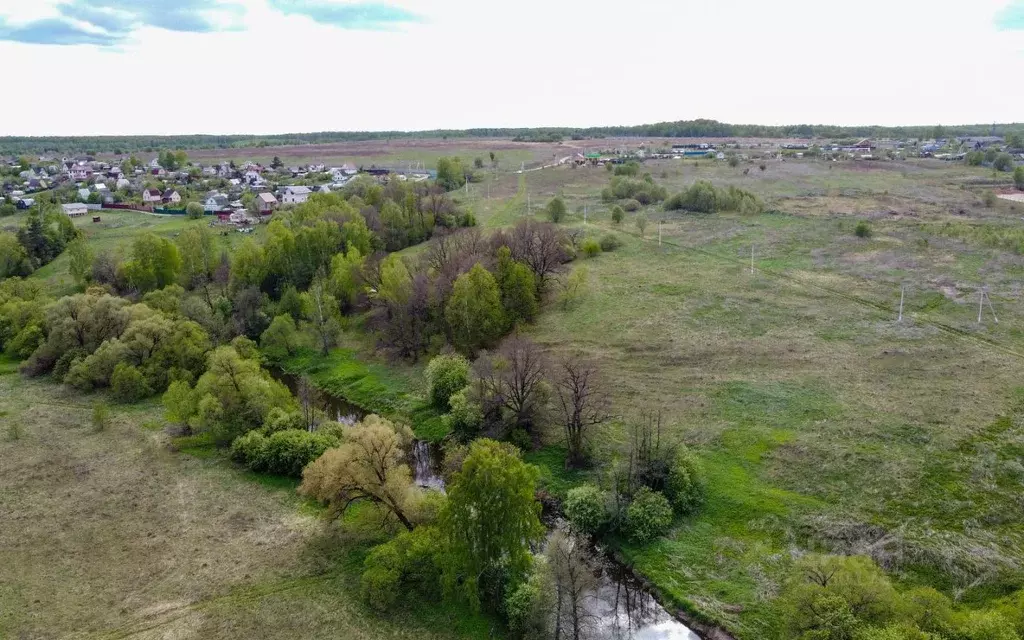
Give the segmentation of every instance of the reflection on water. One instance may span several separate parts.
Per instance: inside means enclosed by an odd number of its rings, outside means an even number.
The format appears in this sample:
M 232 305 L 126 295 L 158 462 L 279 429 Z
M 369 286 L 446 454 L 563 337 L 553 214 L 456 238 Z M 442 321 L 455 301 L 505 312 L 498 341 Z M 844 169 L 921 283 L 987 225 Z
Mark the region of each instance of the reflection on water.
M 352 425 L 363 419 L 368 414 L 364 410 L 340 397 L 332 395 L 324 391 L 317 391 L 319 410 L 324 412 L 324 419 L 348 425 Z M 273 367 L 270 372 L 273 377 L 286 385 L 292 394 L 297 397 L 300 395 L 300 386 L 299 377 L 295 375 Z
M 699 636 L 671 615 L 661 606 L 628 567 L 603 554 L 600 549 L 595 549 L 600 568 L 595 575 L 596 584 L 582 596 L 580 614 L 581 638 L 588 640 L 700 640 Z M 565 526 L 564 521 L 557 521 L 553 532 Z M 566 637 L 571 637 L 571 629 L 562 628 L 562 634 Z
M 628 568 L 608 559 L 602 572 L 598 586 L 592 596 L 586 600 L 586 607 L 594 624 L 594 632 L 589 636 L 597 640 L 699 640 L 699 636 L 669 614 L 640 583 Z

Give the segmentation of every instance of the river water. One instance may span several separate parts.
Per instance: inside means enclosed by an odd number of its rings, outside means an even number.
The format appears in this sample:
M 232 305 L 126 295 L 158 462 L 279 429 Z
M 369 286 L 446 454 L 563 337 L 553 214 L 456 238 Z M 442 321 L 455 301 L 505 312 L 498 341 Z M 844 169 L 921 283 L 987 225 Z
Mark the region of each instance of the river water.
M 583 598 L 587 624 L 585 639 L 590 640 L 700 640 L 699 636 L 670 614 L 661 606 L 630 569 L 609 556 L 605 556 L 597 587 Z M 442 448 L 426 441 L 414 440 L 409 463 L 417 486 L 444 491 L 445 485 L 441 472 Z M 340 397 L 323 392 L 323 410 L 327 419 L 350 425 L 354 425 L 367 415 L 366 411 Z M 272 368 L 271 374 L 286 385 L 294 395 L 298 386 L 297 376 Z

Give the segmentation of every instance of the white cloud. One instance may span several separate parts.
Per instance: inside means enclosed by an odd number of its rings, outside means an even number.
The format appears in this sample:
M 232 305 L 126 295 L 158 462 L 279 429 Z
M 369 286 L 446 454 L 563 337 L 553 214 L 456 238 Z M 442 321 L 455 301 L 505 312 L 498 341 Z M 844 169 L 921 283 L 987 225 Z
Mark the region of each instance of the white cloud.
M 997 31 L 992 18 L 1006 2 L 991 0 L 945 2 L 864 0 L 844 5 L 807 0 L 754 1 L 638 0 L 628 3 L 599 0 L 523 0 L 514 3 L 414 0 L 392 3 L 425 18 L 423 22 L 374 31 L 343 30 L 274 11 L 262 0 L 245 0 L 244 30 L 210 34 L 175 33 L 152 28 L 136 31 L 118 51 L 92 47 L 57 47 L 0 42 L 0 55 L 17 77 L 4 85 L 18 90 L 4 104 L 4 134 L 263 133 L 305 131 L 626 124 L 704 117 L 743 123 L 946 124 L 1019 120 L 1024 88 L 1015 78 L 1024 62 L 1024 31 Z M 22 20 L 53 16 L 53 4 L 0 0 L 0 15 L 12 15 L 16 4 Z M 24 11 L 25 3 L 37 6 L 35 15 Z

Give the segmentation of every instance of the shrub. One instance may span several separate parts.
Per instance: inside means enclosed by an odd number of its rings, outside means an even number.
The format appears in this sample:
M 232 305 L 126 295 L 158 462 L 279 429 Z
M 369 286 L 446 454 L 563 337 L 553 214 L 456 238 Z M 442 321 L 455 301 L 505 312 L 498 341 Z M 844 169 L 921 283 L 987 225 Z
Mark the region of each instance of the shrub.
M 289 410 L 282 407 L 272 407 L 264 420 L 261 431 L 265 435 L 269 435 L 279 431 L 292 430 L 301 430 L 306 428 L 306 422 L 303 416 L 299 411 Z
M 266 436 L 258 431 L 252 431 L 238 438 L 232 443 L 231 454 L 233 459 L 244 464 L 254 471 L 301 478 L 304 467 L 322 455 L 327 450 L 340 444 L 339 438 L 333 434 L 294 429 L 289 429 Z
M 622 176 L 614 176 L 608 188 L 602 190 L 602 199 L 607 202 L 623 199 L 634 199 L 645 205 L 663 201 L 667 195 L 664 188 L 653 183 L 651 179 L 640 179 Z
M 522 451 L 531 451 L 533 444 L 530 435 L 525 429 L 520 428 L 518 429 L 514 429 L 508 434 L 507 441 Z
M 720 211 L 735 211 L 746 214 L 760 213 L 763 209 L 763 205 L 757 197 L 751 192 L 731 186 L 724 189 L 718 189 L 708 181 L 699 180 L 684 191 L 669 198 L 664 205 L 664 210 L 682 210 L 701 213 L 712 213 Z
M 554 197 L 548 204 L 546 208 L 547 213 L 551 222 L 558 223 L 565 219 L 567 212 L 566 205 L 560 197 Z
M 997 201 L 997 198 L 994 192 L 990 191 L 986 191 L 983 195 L 983 203 L 986 208 L 990 208 L 994 207 Z
M 854 230 L 855 235 L 860 238 L 870 238 L 873 234 L 870 224 L 866 221 L 861 220 L 857 223 Z
M 669 501 L 662 493 L 653 491 L 646 487 L 642 487 L 636 494 L 626 513 L 626 531 L 630 538 L 637 543 L 645 544 L 664 534 L 672 524 L 673 512 Z
M 608 523 L 609 515 L 606 507 L 607 499 L 606 494 L 595 485 L 583 485 L 572 489 L 568 492 L 564 506 L 565 515 L 574 528 L 581 532 L 592 535 L 597 533 Z
M 993 169 L 1000 171 L 1008 171 L 1012 170 L 1014 165 L 1013 158 L 1009 153 L 1004 152 L 998 154 L 993 161 Z
M 624 176 L 633 177 L 638 175 L 640 167 L 639 163 L 635 161 L 630 161 L 623 164 L 615 166 L 613 174 L 617 176 Z
M 441 418 L 447 431 L 454 434 L 461 440 L 470 440 L 478 434 L 483 418 L 480 406 L 468 397 L 468 387 L 451 395 L 448 403 L 451 410 Z
M 142 373 L 133 365 L 123 362 L 116 364 L 110 379 L 112 392 L 117 400 L 124 403 L 132 403 L 151 395 L 153 392 Z
M 1020 640 L 1020 636 L 1015 632 L 1012 626 L 1001 614 L 994 612 L 984 612 L 976 611 L 967 615 L 960 627 L 959 637 L 965 640 Z
M 618 205 L 614 205 L 611 210 L 611 216 L 613 223 L 617 224 L 621 223 L 624 217 L 624 211 L 622 207 Z M 1024 189 L 1024 187 L 1020 188 Z
M 186 206 L 186 214 L 189 219 L 201 219 L 204 215 L 205 211 L 203 205 L 197 202 L 189 202 Z
M 513 638 L 539 638 L 549 634 L 547 627 L 547 598 L 548 594 L 545 588 L 545 575 L 540 571 L 535 570 L 528 580 L 509 586 L 503 602 L 504 613 Z
M 361 578 L 361 594 L 369 605 L 381 611 L 385 611 L 394 605 L 400 595 L 411 588 L 426 596 L 434 595 L 440 578 L 440 570 L 435 556 L 444 546 L 437 529 L 430 526 L 420 526 L 412 531 L 404 531 L 391 540 L 372 549 L 364 562 L 364 571 Z
M 102 432 L 109 426 L 110 412 L 109 407 L 104 403 L 100 401 L 96 401 L 93 405 L 91 418 L 91 422 L 94 432 Z
M 621 202 L 621 207 L 624 211 L 631 212 L 635 212 L 641 208 L 641 204 L 639 201 L 632 199 L 626 199 Z
M 684 447 L 680 447 L 669 471 L 665 489 L 665 494 L 671 502 L 676 513 L 683 514 L 691 513 L 703 502 L 705 490 L 698 461 L 692 453 Z
M 584 241 L 581 247 L 581 251 L 586 258 L 590 258 L 595 257 L 601 253 L 602 249 L 601 244 L 596 240 L 591 238 Z
M 730 167 L 733 168 L 737 167 L 740 163 L 740 158 L 736 155 L 730 155 L 727 162 Z
M 450 407 L 449 401 L 452 395 L 465 388 L 468 383 L 470 363 L 465 357 L 455 354 L 435 356 L 429 363 L 426 369 L 426 375 L 428 386 L 428 395 L 432 404 L 440 411 L 447 411 Z
M 605 234 L 600 240 L 600 247 L 602 251 L 607 252 L 613 251 L 621 246 L 621 242 L 618 237 L 613 234 Z
M 760 163 L 759 166 L 760 171 L 764 172 L 767 168 L 767 165 L 764 163 Z

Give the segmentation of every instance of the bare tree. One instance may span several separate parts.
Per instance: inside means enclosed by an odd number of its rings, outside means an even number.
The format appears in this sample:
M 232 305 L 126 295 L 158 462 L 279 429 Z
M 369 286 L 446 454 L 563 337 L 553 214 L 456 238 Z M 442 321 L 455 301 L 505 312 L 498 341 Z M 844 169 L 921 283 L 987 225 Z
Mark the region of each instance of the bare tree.
M 541 349 L 529 339 L 516 335 L 506 341 L 495 355 L 479 358 L 475 365 L 480 395 L 486 409 L 488 405 L 506 410 L 510 414 L 513 427 L 531 430 L 537 412 L 543 403 L 545 370 L 545 360 Z
M 567 240 L 563 230 L 552 224 L 526 219 L 515 226 L 509 236 L 509 247 L 515 260 L 525 262 L 536 275 L 538 291 L 542 292 L 552 277 L 561 270 L 568 257 L 565 247 Z
M 321 392 L 312 382 L 308 376 L 304 375 L 296 381 L 296 396 L 299 401 L 305 424 L 308 431 L 313 431 L 317 423 L 318 416 L 322 411 L 322 407 L 324 403 L 324 398 Z
M 595 596 L 601 567 L 599 562 L 590 551 L 584 541 L 572 534 L 557 529 L 549 539 L 546 553 L 551 570 L 555 599 L 555 640 L 566 638 L 582 640 L 593 623 L 593 615 L 588 610 L 587 601 Z
M 577 356 L 572 356 L 561 361 L 555 369 L 553 384 L 558 400 L 557 405 L 562 417 L 568 451 L 567 466 L 578 467 L 585 465 L 588 433 L 591 428 L 607 421 L 610 417 L 610 404 L 599 379 L 599 372 L 596 365 Z

